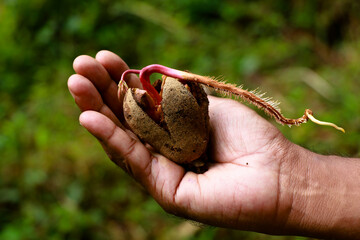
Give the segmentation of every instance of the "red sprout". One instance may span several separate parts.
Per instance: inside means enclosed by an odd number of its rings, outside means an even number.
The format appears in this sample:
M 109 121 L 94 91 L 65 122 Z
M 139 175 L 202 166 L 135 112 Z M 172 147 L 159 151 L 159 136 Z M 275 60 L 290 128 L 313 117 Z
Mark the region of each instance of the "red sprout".
M 273 102 L 268 99 L 263 99 L 262 96 L 253 91 L 248 91 L 236 86 L 222 82 L 219 82 L 211 78 L 174 69 L 157 64 L 153 64 L 148 66 L 147 66 L 140 70 L 135 70 L 131 69 L 127 70 L 122 74 L 120 83 L 124 81 L 125 76 L 130 73 L 139 74 L 140 81 L 143 87 L 155 102 L 155 106 L 160 107 L 162 99 L 161 95 L 156 90 L 150 83 L 150 75 L 153 73 L 158 73 L 181 80 L 184 80 L 203 84 L 226 93 L 233 94 L 242 98 L 253 104 L 275 118 L 280 124 L 294 125 L 298 125 L 305 122 L 309 119 L 315 123 L 321 125 L 326 125 L 331 126 L 345 133 L 345 130 L 332 123 L 324 122 L 318 120 L 313 117 L 311 110 L 307 109 L 305 110 L 305 114 L 301 117 L 297 119 L 290 119 L 283 116 L 277 107 L 277 103 Z
M 151 84 L 150 79 L 151 74 L 154 73 L 158 73 L 171 77 L 179 79 L 184 80 L 183 74 L 184 72 L 174 69 L 157 64 L 154 64 L 147 66 L 140 70 L 135 70 L 131 69 L 127 70 L 122 74 L 121 79 L 123 81 L 126 75 L 130 73 L 140 74 L 139 75 L 140 81 L 143 87 L 154 100 L 156 105 L 160 105 L 161 103 L 162 98 L 158 92 L 156 90 Z

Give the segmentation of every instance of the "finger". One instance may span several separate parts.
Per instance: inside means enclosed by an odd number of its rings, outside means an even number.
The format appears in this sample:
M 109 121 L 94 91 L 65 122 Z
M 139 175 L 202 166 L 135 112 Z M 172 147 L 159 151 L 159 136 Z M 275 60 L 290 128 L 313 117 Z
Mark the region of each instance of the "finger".
M 83 76 L 91 81 L 96 88 L 99 92 L 102 97 L 105 104 L 109 106 L 109 108 L 113 111 L 116 116 L 121 117 L 122 107 L 118 100 L 117 95 L 117 84 L 113 81 L 105 68 L 98 61 L 93 58 L 89 56 L 83 56 L 78 57 L 74 60 L 73 67 L 76 73 Z
M 122 73 L 129 68 L 125 62 L 117 55 L 116 54 L 106 50 L 101 50 L 103 51 L 98 52 L 96 56 L 96 60 L 100 62 L 108 72 L 112 78 L 113 79 L 118 83 L 121 78 Z M 138 78 L 135 74 L 130 74 L 128 75 L 127 75 L 125 80 L 126 80 L 128 86 L 134 88 L 141 88 L 141 86 L 140 82 Z
M 73 74 L 75 75 L 70 76 L 68 80 L 68 87 L 70 92 L 81 111 L 93 110 L 99 112 L 103 114 L 109 118 L 118 126 L 124 128 L 120 122 L 118 118 L 111 110 L 107 105 L 105 105 L 99 93 L 92 83 L 86 78 L 77 74 Z
M 109 119 L 103 115 L 93 111 L 86 111 L 80 115 L 80 123 L 83 126 L 101 142 L 106 152 L 110 154 L 110 158 L 117 164 L 120 166 L 126 163 L 134 178 L 141 183 L 158 202 L 166 209 L 174 208 L 174 197 L 177 189 L 184 175 L 184 169 L 173 162 L 158 154 L 151 154 L 149 150 L 139 141 L 131 137 L 123 130 L 119 128 Z
M 136 164 L 129 164 L 129 168 L 131 172 L 135 177 L 140 176 L 140 180 L 144 174 L 140 173 L 146 169 L 147 169 L 147 165 L 151 159 L 151 155 L 150 153 L 141 142 L 136 140 L 132 138 L 123 130 L 117 127 L 110 119 L 103 115 L 97 112 L 93 111 L 86 111 L 81 114 L 79 119 L 80 123 L 84 127 L 101 142 L 105 149 L 107 153 L 111 153 L 111 159 L 116 161 L 113 161 L 120 166 L 123 163 L 117 161 L 127 161 L 131 160 L 131 162 Z

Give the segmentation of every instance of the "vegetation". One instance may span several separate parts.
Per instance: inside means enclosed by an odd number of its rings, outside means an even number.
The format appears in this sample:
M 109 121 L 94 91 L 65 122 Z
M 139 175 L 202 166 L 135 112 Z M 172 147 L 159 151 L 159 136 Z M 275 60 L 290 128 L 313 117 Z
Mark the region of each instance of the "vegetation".
M 250 89 L 259 88 L 282 102 L 280 106 L 285 116 L 294 118 L 302 115 L 305 108 L 311 108 L 319 119 L 336 123 L 348 130 L 346 134 L 309 123 L 300 127 L 290 128 L 276 125 L 293 142 L 320 153 L 360 157 L 360 103 L 359 99 L 360 53 L 360 2 L 351 0 L 334 1 L 274 0 L 239 1 L 227 0 L 185 0 L 163 1 L 159 0 L 85 1 L 5 0 L 0 3 L 0 227 L 0 239 L 244 239 L 276 239 L 269 235 L 216 228 L 199 227 L 168 215 L 129 177 L 107 159 L 100 146 L 78 123 L 79 112 L 67 90 L 66 80 L 73 73 L 72 60 L 80 54 L 95 55 L 98 50 L 107 49 L 119 54 L 132 68 L 141 68 L 146 65 L 157 63 L 206 75 L 217 76 L 222 75 L 227 81 L 245 86 Z M 278 239 L 301 239 L 294 237 L 275 238 Z

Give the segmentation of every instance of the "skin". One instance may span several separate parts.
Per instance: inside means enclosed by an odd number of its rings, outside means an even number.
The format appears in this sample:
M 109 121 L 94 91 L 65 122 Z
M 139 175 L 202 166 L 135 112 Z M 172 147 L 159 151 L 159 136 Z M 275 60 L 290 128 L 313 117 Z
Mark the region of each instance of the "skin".
M 233 100 L 209 97 L 210 131 L 210 144 L 208 156 L 213 163 L 205 174 L 186 173 L 183 168 L 155 152 L 148 146 L 141 143 L 131 131 L 125 128 L 122 112 L 122 103 L 117 100 L 117 81 L 128 67 L 120 57 L 108 51 L 100 51 L 95 58 L 87 56 L 80 56 L 74 60 L 73 66 L 76 73 L 69 78 L 68 87 L 82 113 L 80 117 L 80 124 L 99 140 L 110 159 L 126 171 L 148 191 L 151 196 L 168 212 L 189 219 L 216 226 L 275 234 L 279 234 L 356 239 L 360 234 L 360 159 L 343 158 L 319 155 L 302 148 L 284 138 L 276 127 L 242 104 Z M 138 78 L 132 73 L 125 78 L 129 87 L 141 87 Z

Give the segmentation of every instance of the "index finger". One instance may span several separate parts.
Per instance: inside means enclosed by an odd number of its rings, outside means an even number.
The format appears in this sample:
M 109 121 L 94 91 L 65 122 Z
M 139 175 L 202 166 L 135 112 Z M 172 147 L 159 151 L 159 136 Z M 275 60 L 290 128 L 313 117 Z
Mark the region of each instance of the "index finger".
M 73 67 L 76 73 L 83 76 L 91 81 L 91 82 L 95 87 L 100 94 L 104 102 L 112 111 L 118 118 L 122 118 L 122 106 L 118 100 L 117 93 L 118 88 L 116 83 L 112 80 L 109 74 L 102 64 L 95 59 L 89 56 L 83 55 L 78 57 L 74 60 Z

